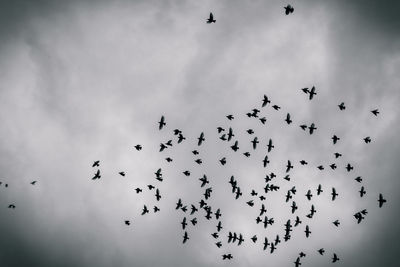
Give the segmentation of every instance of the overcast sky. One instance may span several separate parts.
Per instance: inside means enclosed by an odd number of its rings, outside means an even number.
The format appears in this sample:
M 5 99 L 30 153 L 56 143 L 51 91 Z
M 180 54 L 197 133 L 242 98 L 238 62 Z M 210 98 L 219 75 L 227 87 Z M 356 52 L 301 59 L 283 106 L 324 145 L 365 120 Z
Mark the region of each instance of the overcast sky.
M 0 266 L 266 266 L 292 266 L 301 250 L 308 255 L 301 260 L 303 266 L 331 266 L 333 252 L 339 256 L 338 266 L 398 266 L 399 238 L 400 143 L 398 137 L 400 130 L 400 22 L 398 1 L 340 1 L 296 0 L 292 2 L 294 13 L 286 16 L 283 8 L 288 2 L 277 0 L 251 1 L 18 1 L 0 1 L 0 191 Z M 175 209 L 175 202 L 181 197 L 185 205 L 198 204 L 204 191 L 197 179 L 207 174 L 213 189 L 209 205 L 222 211 L 221 249 L 210 234 L 216 231 L 217 219 L 205 220 L 203 211 L 191 216 Z M 282 187 L 279 191 L 266 194 L 267 216 L 275 218 L 275 224 L 266 229 L 255 223 L 262 201 L 250 195 L 251 188 L 263 195 L 264 177 L 271 172 L 278 174 L 273 183 Z M 273 254 L 262 250 L 263 237 L 273 240 L 278 233 L 283 240 L 285 222 L 296 215 L 302 218 L 303 224 L 293 229 L 291 241 L 280 243 Z M 240 150 L 235 154 L 226 142 L 220 140 L 216 130 L 218 126 L 233 128 Z M 284 195 L 293 185 L 298 189 L 294 198 L 299 208 L 293 216 Z M 188 225 L 189 241 L 182 245 L 183 232 L 180 223 L 185 216 L 199 221 L 196 226 Z M 226 243 L 228 231 L 244 234 L 245 242 L 240 246 Z M 269 154 L 271 165 L 265 169 L 261 166 L 269 138 L 274 139 L 275 149 Z M 244 195 L 236 201 L 228 182 L 231 175 L 235 176 Z M 255 107 L 268 119 L 265 125 L 244 115 Z M 269 106 L 260 108 L 264 93 L 282 109 L 276 112 Z M 290 182 L 283 180 L 287 159 L 294 163 Z M 300 88 L 316 86 L 317 94 L 311 102 Z M 141 216 L 143 205 L 160 207 L 162 211 Z M 369 210 L 365 220 L 358 224 L 352 215 L 363 209 Z M 101 180 L 91 180 L 97 169 L 91 167 L 94 160 L 100 160 Z M 163 198 L 155 202 L 154 193 L 146 188 L 148 184 L 157 185 Z M 298 126 L 313 123 L 319 128 L 311 136 Z M 186 140 L 178 146 L 172 130 L 181 129 Z M 173 138 L 174 146 L 159 154 L 159 144 Z M 162 167 L 164 180 L 161 184 L 155 180 L 153 172 Z M 377 201 L 380 192 L 389 201 L 379 210 Z M 165 115 L 167 125 L 160 132 L 156 122 Z M 313 219 L 306 218 L 312 203 L 318 211 Z M 255 135 L 260 139 L 259 147 L 253 151 L 250 142 Z M 330 191 L 334 186 L 340 195 L 336 201 L 331 201 Z M 210 11 L 215 15 L 216 24 L 205 24 Z M 197 138 L 203 131 L 207 140 L 197 148 Z M 232 253 L 232 261 L 222 261 L 221 254 Z M 309 188 L 315 196 L 310 202 L 304 196 Z M 294 122 L 288 126 L 284 120 L 289 111 Z M 306 224 L 310 226 L 312 235 L 306 239 L 304 232 Z M 362 184 L 368 193 L 361 199 L 358 192 Z M 331 138 L 336 133 L 341 139 L 334 147 Z M 316 197 L 317 184 L 322 184 L 324 192 Z M 355 169 L 348 173 L 344 168 L 350 162 Z M 362 139 L 369 135 L 373 141 L 366 145 Z M 345 102 L 346 110 L 340 112 L 337 105 Z M 218 163 L 223 156 L 228 160 L 224 167 Z M 344 156 L 335 160 L 333 152 L 341 152 Z M 377 108 L 381 112 L 376 118 L 370 111 Z M 144 146 L 140 152 L 133 149 L 136 143 Z M 340 219 L 341 225 L 337 229 L 331 222 Z M 257 204 L 252 208 L 245 204 L 250 199 Z M 259 239 L 255 245 L 250 239 L 256 233 Z M 319 248 L 326 249 L 323 257 L 316 252 Z M 225 118 L 229 113 L 236 117 L 231 122 Z M 251 136 L 245 132 L 250 127 L 256 132 Z M 140 195 L 135 193 L 136 186 L 144 189 Z M 339 166 L 335 171 L 327 166 L 333 163 Z M 189 178 L 181 173 L 186 170 L 192 171 Z M 353 179 L 358 176 L 363 178 L 361 185 Z M 199 156 L 192 155 L 192 149 L 199 149 Z M 198 158 L 204 160 L 201 166 L 193 161 Z M 309 162 L 306 167 L 298 163 L 303 159 Z M 325 165 L 325 171 L 318 171 L 317 165 Z M 174 162 L 166 163 L 165 157 L 172 157 Z M 247 159 L 242 153 L 247 151 L 252 155 Z M 125 178 L 119 175 L 120 170 L 126 172 Z M 124 224 L 125 219 L 131 221 L 130 227 Z M 6 208 L 15 203 L 15 210 Z

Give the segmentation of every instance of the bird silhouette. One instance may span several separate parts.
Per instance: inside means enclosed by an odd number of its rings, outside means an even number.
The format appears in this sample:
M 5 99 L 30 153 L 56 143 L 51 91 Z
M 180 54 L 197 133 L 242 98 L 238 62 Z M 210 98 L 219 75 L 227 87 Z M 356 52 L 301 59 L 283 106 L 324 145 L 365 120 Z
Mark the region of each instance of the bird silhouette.
M 285 11 L 285 14 L 288 15 L 294 12 L 294 8 L 290 5 L 286 5 L 288 6 L 284 7 Z
M 216 21 L 214 18 L 213 14 L 210 12 L 209 19 L 208 17 L 207 22 L 209 24 L 217 22 Z

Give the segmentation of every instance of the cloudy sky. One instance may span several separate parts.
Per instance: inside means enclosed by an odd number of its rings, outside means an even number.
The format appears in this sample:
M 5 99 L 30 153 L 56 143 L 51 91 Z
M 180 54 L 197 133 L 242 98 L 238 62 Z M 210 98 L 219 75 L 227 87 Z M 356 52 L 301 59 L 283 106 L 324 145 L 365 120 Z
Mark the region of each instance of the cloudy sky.
M 292 266 L 301 250 L 308 255 L 301 260 L 303 266 L 330 266 L 333 253 L 339 255 L 339 266 L 397 266 L 400 234 L 398 227 L 399 196 L 400 122 L 400 32 L 399 1 L 339 1 L 297 0 L 292 2 L 295 12 L 285 17 L 283 8 L 288 2 L 278 0 L 258 1 L 34 1 L 4 1 L 0 2 L 0 246 L 0 266 L 266 266 Z M 192 216 L 175 210 L 175 202 L 181 197 L 185 205 L 198 204 L 204 191 L 197 179 L 204 174 L 208 175 L 213 191 L 209 205 L 222 211 L 221 249 L 210 234 L 216 231 L 217 220 L 206 221 L 203 210 Z M 291 241 L 280 243 L 273 254 L 262 250 L 262 239 L 284 235 L 284 223 L 295 218 L 284 196 L 293 185 L 298 189 L 294 199 L 300 208 L 295 212 L 304 222 L 293 230 Z M 252 188 L 263 195 L 264 177 L 271 172 L 278 174 L 273 182 L 281 187 L 280 191 L 266 194 L 267 215 L 275 219 L 275 224 L 266 229 L 255 223 L 261 201 L 249 194 Z M 282 109 L 276 112 L 268 105 L 260 113 L 268 119 L 265 125 L 244 115 L 254 108 L 260 108 L 264 93 Z M 220 140 L 216 130 L 218 126 L 233 128 L 241 149 L 235 154 L 226 142 Z M 188 226 L 189 242 L 182 244 L 183 231 L 180 223 L 185 216 L 189 219 L 197 217 L 199 224 Z M 233 174 L 244 194 L 239 200 L 234 200 L 228 181 Z M 246 241 L 240 246 L 226 243 L 228 231 L 242 233 Z M 275 148 L 269 155 L 271 163 L 265 170 L 262 165 L 268 139 L 274 139 Z M 317 94 L 311 102 L 300 89 L 315 85 Z M 298 126 L 313 123 L 319 128 L 312 136 L 302 131 Z M 160 202 L 155 201 L 154 192 L 146 189 L 146 184 L 155 184 L 163 195 Z M 365 220 L 358 225 L 352 215 L 363 209 L 369 210 Z M 96 169 L 91 167 L 94 160 L 100 160 L 101 180 L 91 180 Z M 143 205 L 160 207 L 160 212 L 140 216 Z M 283 180 L 288 159 L 294 163 L 290 182 Z M 172 132 L 177 127 L 187 139 L 178 146 Z M 159 144 L 173 138 L 174 146 L 159 154 Z M 154 172 L 162 167 L 164 180 L 161 184 L 154 179 Z M 379 192 L 389 201 L 379 210 L 377 203 Z M 168 124 L 159 132 L 157 122 L 163 114 Z M 313 219 L 306 218 L 312 203 L 318 211 Z M 332 203 L 329 193 L 334 186 L 340 196 Z M 214 12 L 216 24 L 205 24 L 209 12 Z M 197 148 L 197 138 L 203 131 L 207 141 Z M 261 141 L 256 151 L 250 147 L 254 135 Z M 313 231 L 309 239 L 304 236 L 305 224 Z M 221 254 L 233 254 L 232 261 L 222 261 Z M 294 122 L 288 126 L 284 120 L 289 111 Z M 368 193 L 361 199 L 358 192 L 362 184 Z M 342 138 L 334 147 L 331 138 L 335 134 Z M 304 196 L 309 188 L 315 196 L 309 201 Z M 315 197 L 318 184 L 322 184 L 324 193 Z M 348 162 L 355 167 L 349 174 L 344 168 Z M 260 240 L 254 245 L 249 238 L 256 234 Z M 253 209 L 245 204 L 250 199 L 257 203 Z M 324 247 L 326 254 L 321 257 L 315 250 Z M 336 105 L 345 102 L 346 110 L 341 112 Z M 380 115 L 376 118 L 370 111 L 379 108 Z M 344 156 L 335 160 L 333 152 L 341 152 Z M 224 167 L 217 161 L 223 157 L 228 159 Z M 337 229 L 331 222 L 340 219 L 341 226 Z M 224 117 L 232 113 L 236 118 L 230 122 Z M 362 140 L 367 135 L 373 140 L 369 145 Z M 357 176 L 364 178 L 361 185 L 353 180 Z M 144 146 L 142 151 L 134 150 L 136 143 Z M 183 170 L 191 170 L 190 178 L 182 174 Z M 255 133 L 252 137 L 245 132 L 250 127 Z M 193 162 L 197 158 L 204 160 L 202 166 Z M 333 163 L 339 166 L 335 171 L 327 166 Z M 134 193 L 137 186 L 144 189 L 141 194 Z M 309 162 L 306 167 L 298 163 L 303 159 Z M 318 171 L 317 165 L 325 165 L 325 171 Z M 192 149 L 199 149 L 198 157 L 191 153 Z M 165 157 L 172 157 L 174 162 L 166 163 Z M 129 227 L 124 224 L 125 219 L 133 222 Z M 242 155 L 247 151 L 251 152 L 249 159 Z M 125 178 L 119 175 L 120 170 L 126 172 Z M 15 210 L 6 208 L 15 203 Z

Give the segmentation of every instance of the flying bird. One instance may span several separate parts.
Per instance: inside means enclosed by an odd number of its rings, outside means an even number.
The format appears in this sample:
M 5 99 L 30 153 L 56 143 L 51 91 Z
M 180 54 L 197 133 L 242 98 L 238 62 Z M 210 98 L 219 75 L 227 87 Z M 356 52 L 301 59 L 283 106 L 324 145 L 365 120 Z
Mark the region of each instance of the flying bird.
M 318 94 L 315 92 L 315 86 L 313 86 L 310 91 L 309 94 L 309 99 L 312 100 L 314 95 Z
M 101 178 L 100 171 L 99 169 L 98 169 L 93 178 L 92 179 L 92 180 L 99 179 Z
M 294 12 L 294 8 L 290 5 L 286 5 L 288 6 L 284 7 L 285 11 L 285 14 L 288 15 L 289 15 L 289 14 Z
M 234 116 L 230 114 L 230 115 L 225 116 L 229 119 L 227 120 L 233 120 L 234 118 Z
M 332 262 L 335 263 L 337 261 L 339 261 L 339 259 L 336 254 L 335 252 L 333 255 Z
M 345 106 L 343 101 L 339 106 L 338 104 L 339 109 L 341 110 L 345 110 L 346 107 Z
M 375 109 L 371 111 L 376 117 L 379 113 L 378 109 Z
M 159 122 L 158 121 L 159 126 L 159 130 L 161 130 L 166 124 L 164 116 L 161 116 L 161 118 Z
M 289 113 L 288 112 L 285 120 L 287 123 L 287 124 L 291 124 L 292 122 L 291 117 Z
M 101 161 L 98 160 L 94 162 L 92 166 L 93 167 L 99 167 L 99 162 Z
M 209 24 L 217 22 L 216 21 L 214 18 L 213 14 L 210 12 L 209 19 L 208 17 L 207 22 Z
M 198 146 L 200 146 L 201 145 L 203 141 L 205 141 L 204 135 L 203 131 L 198 138 Z
M 136 150 L 140 151 L 142 148 L 143 147 L 139 144 L 138 144 L 134 146 Z
M 312 135 L 313 133 L 317 128 L 317 126 L 316 128 L 314 123 L 312 123 L 309 127 L 309 134 Z
M 263 96 L 262 107 L 265 107 L 268 103 L 272 103 L 271 102 L 266 95 Z
M 379 203 L 379 207 L 380 209 L 383 205 L 383 204 L 387 202 L 387 200 L 383 198 L 382 194 L 380 192 L 378 201 Z

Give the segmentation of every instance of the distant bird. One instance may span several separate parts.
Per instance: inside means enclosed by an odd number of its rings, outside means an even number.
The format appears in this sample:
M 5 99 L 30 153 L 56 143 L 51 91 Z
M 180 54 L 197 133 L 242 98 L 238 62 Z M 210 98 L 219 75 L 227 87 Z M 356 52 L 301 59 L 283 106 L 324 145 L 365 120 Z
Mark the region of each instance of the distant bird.
M 201 163 L 202 165 L 202 160 L 200 159 L 196 159 L 195 162 L 200 165 Z
M 228 139 L 226 140 L 230 141 L 232 138 L 232 137 L 236 136 L 233 134 L 233 131 L 231 127 L 230 127 L 228 131 L 228 135 L 227 133 Z
M 254 151 L 255 150 L 257 146 L 257 145 L 259 142 L 257 137 L 254 137 L 254 138 L 251 142 L 253 146 Z
M 247 133 L 251 135 L 252 134 L 255 132 L 251 129 L 249 129 L 248 128 Z
M 160 168 L 154 173 L 156 175 L 156 179 L 161 182 L 163 181 L 162 175 L 161 171 L 163 170 Z
M 336 164 L 334 163 L 329 165 L 332 170 L 333 168 L 333 170 L 337 168 Z
M 332 194 L 331 192 L 332 197 L 332 201 L 334 201 L 338 195 L 338 193 L 336 193 L 336 190 L 333 186 L 332 190 Z
M 141 188 L 140 188 L 136 188 L 135 190 L 137 194 L 143 191 L 142 190 Z
M 156 206 L 153 207 L 153 212 L 156 213 L 160 211 L 160 209 Z
M 383 205 L 383 204 L 387 202 L 387 200 L 383 198 L 382 194 L 380 192 L 378 201 L 379 203 L 379 207 L 380 209 Z
M 274 110 L 279 110 L 281 107 L 277 105 L 273 105 L 272 108 L 276 109 Z
M 336 254 L 335 252 L 333 255 L 332 262 L 335 263 L 337 261 L 339 261 L 339 259 Z
M 301 90 L 306 94 L 310 93 L 309 92 L 309 89 L 307 88 L 302 88 Z
M 310 229 L 309 231 L 309 227 L 310 226 L 306 225 L 306 229 L 305 232 L 307 239 L 311 233 Z
M 172 162 L 174 160 L 172 158 L 168 157 L 166 159 L 167 162 Z
M 210 182 L 208 181 L 210 180 L 208 180 L 206 175 L 204 173 L 203 177 L 199 178 L 199 179 L 202 183 L 201 182 L 201 187 L 203 187 Z
M 214 18 L 213 14 L 210 12 L 209 19 L 208 17 L 207 22 L 209 24 L 217 22 L 216 21 Z
M 291 124 L 292 122 L 291 117 L 289 113 L 288 112 L 285 120 L 287 123 L 287 124 Z
M 142 149 L 142 146 L 139 144 L 138 144 L 133 147 L 137 148 L 135 149 L 139 151 Z
M 226 159 L 224 156 L 223 158 L 219 160 L 222 165 L 225 165 L 226 163 Z
M 101 178 L 100 171 L 99 169 L 98 169 L 93 178 L 92 179 L 92 180 L 99 179 Z
M 166 124 L 164 116 L 161 116 L 161 118 L 159 122 L 158 121 L 159 126 L 159 130 L 161 130 Z
M 225 129 L 221 127 L 217 127 L 218 134 L 219 133 L 220 133 L 225 130 Z
M 182 133 L 182 131 L 178 129 L 174 129 L 173 133 L 175 134 L 173 135 L 178 135 Z
M 264 158 L 263 163 L 264 169 L 266 167 L 269 162 L 268 157 L 268 156 L 267 154 Z
M 272 149 L 273 147 L 274 149 L 274 146 L 272 142 L 272 139 L 269 139 L 269 141 L 267 147 L 269 153 Z
M 239 149 L 238 145 L 238 141 L 235 141 L 234 145 L 231 146 L 232 150 L 236 151 L 235 152 Z
M 303 160 L 302 160 L 300 161 L 299 161 L 301 165 L 307 165 L 308 164 L 307 161 Z
M 201 145 L 203 141 L 205 141 L 204 135 L 203 131 L 198 138 L 198 146 L 200 146 Z
M 255 235 L 251 238 L 250 239 L 254 242 L 252 243 L 256 243 L 257 239 L 257 236 Z
M 233 120 L 234 118 L 234 116 L 230 114 L 230 115 L 225 116 L 229 119 L 227 120 Z
M 267 120 L 266 117 L 263 117 L 258 119 L 260 120 L 262 124 L 265 124 Z
M 250 153 L 248 152 L 244 152 L 243 155 L 246 155 L 244 156 L 249 157 L 250 155 Z
M 222 254 L 222 259 L 225 260 L 231 260 L 233 258 L 232 254 L 224 254 L 223 256 Z
M 318 250 L 318 253 L 321 255 L 323 255 L 325 251 L 322 247 L 321 249 Z
M 187 242 L 188 239 L 189 241 L 189 237 L 186 230 L 184 233 L 183 240 L 183 244 Z
M 342 156 L 342 154 L 336 152 L 335 154 L 334 152 L 335 158 L 338 158 Z
M 320 164 L 317 168 L 320 170 L 324 170 L 324 167 L 321 165 Z
M 145 207 L 143 207 L 141 215 L 146 215 L 144 214 L 149 213 L 149 211 L 146 205 L 143 206 Z
M 292 165 L 290 160 L 289 159 L 286 167 L 286 173 L 288 173 L 293 167 L 293 165 Z
M 150 184 L 146 186 L 149 188 L 147 189 L 151 190 L 155 188 L 156 187 Z
M 371 138 L 369 136 L 367 137 L 366 137 L 363 139 L 365 143 L 370 143 L 371 142 Z
M 129 226 L 130 225 L 130 221 L 129 220 L 125 220 L 125 224 Z
M 33 181 L 29 184 L 34 185 L 37 183 L 36 179 L 35 181 Z
M 300 257 L 297 257 L 296 261 L 294 262 L 295 266 L 295 267 L 299 267 L 301 265 L 300 261 Z
M 363 197 L 366 193 L 365 188 L 364 190 L 364 186 L 361 186 L 361 188 L 359 192 L 360 193 L 360 197 Z
M 312 196 L 311 190 L 308 190 L 307 194 L 305 195 L 309 201 L 310 201 L 313 195 Z
M 187 170 L 182 173 L 186 176 L 190 176 L 190 171 Z
M 159 152 L 161 152 L 167 148 L 168 147 L 164 144 L 162 143 L 160 144 L 160 148 Z
M 285 14 L 288 15 L 289 15 L 289 14 L 294 12 L 294 8 L 290 5 L 286 5 L 288 6 L 284 7 L 285 11 Z
M 272 103 L 271 102 L 265 94 L 263 97 L 262 103 L 262 107 L 265 107 L 268 103 Z
M 315 92 L 315 86 L 313 86 L 310 91 L 309 94 L 309 99 L 312 100 L 314 95 L 318 94 Z
M 336 220 L 332 223 L 337 227 L 340 225 L 340 224 L 339 220 Z
M 351 164 L 349 162 L 346 167 L 346 170 L 349 172 L 354 169 L 353 166 L 349 165 Z
M 319 194 L 323 192 L 321 184 L 319 184 L 317 190 L 317 195 L 321 195 Z
M 94 162 L 92 166 L 93 167 L 99 167 L 99 162 L 101 161 L 98 160 Z
M 183 140 L 187 140 L 186 139 L 181 133 L 178 135 L 178 139 L 177 143 L 180 144 Z
M 200 153 L 196 150 L 194 150 L 191 152 L 195 155 L 198 155 Z
M 339 106 L 338 104 L 339 109 L 341 110 L 345 110 L 346 107 L 345 106 L 343 101 Z
M 125 172 L 120 172 L 118 173 L 122 176 L 125 176 Z
M 362 179 L 360 176 L 356 177 L 355 180 L 359 183 L 361 183 Z
M 312 123 L 309 127 L 309 134 L 312 135 L 313 133 L 317 128 L 317 126 L 316 128 L 314 123 Z
M 298 126 L 303 130 L 305 131 L 306 130 L 308 126 L 303 124 L 303 125 Z
M 157 187 L 155 195 L 157 201 L 160 201 L 161 197 L 159 189 Z
M 340 138 L 335 135 L 332 136 L 334 137 L 330 138 L 333 140 L 333 144 L 336 144 L 339 139 L 340 141 Z
M 10 204 L 8 207 L 8 208 L 13 209 L 15 209 L 16 206 L 14 204 Z
M 371 111 L 376 117 L 379 113 L 378 109 L 375 109 Z

